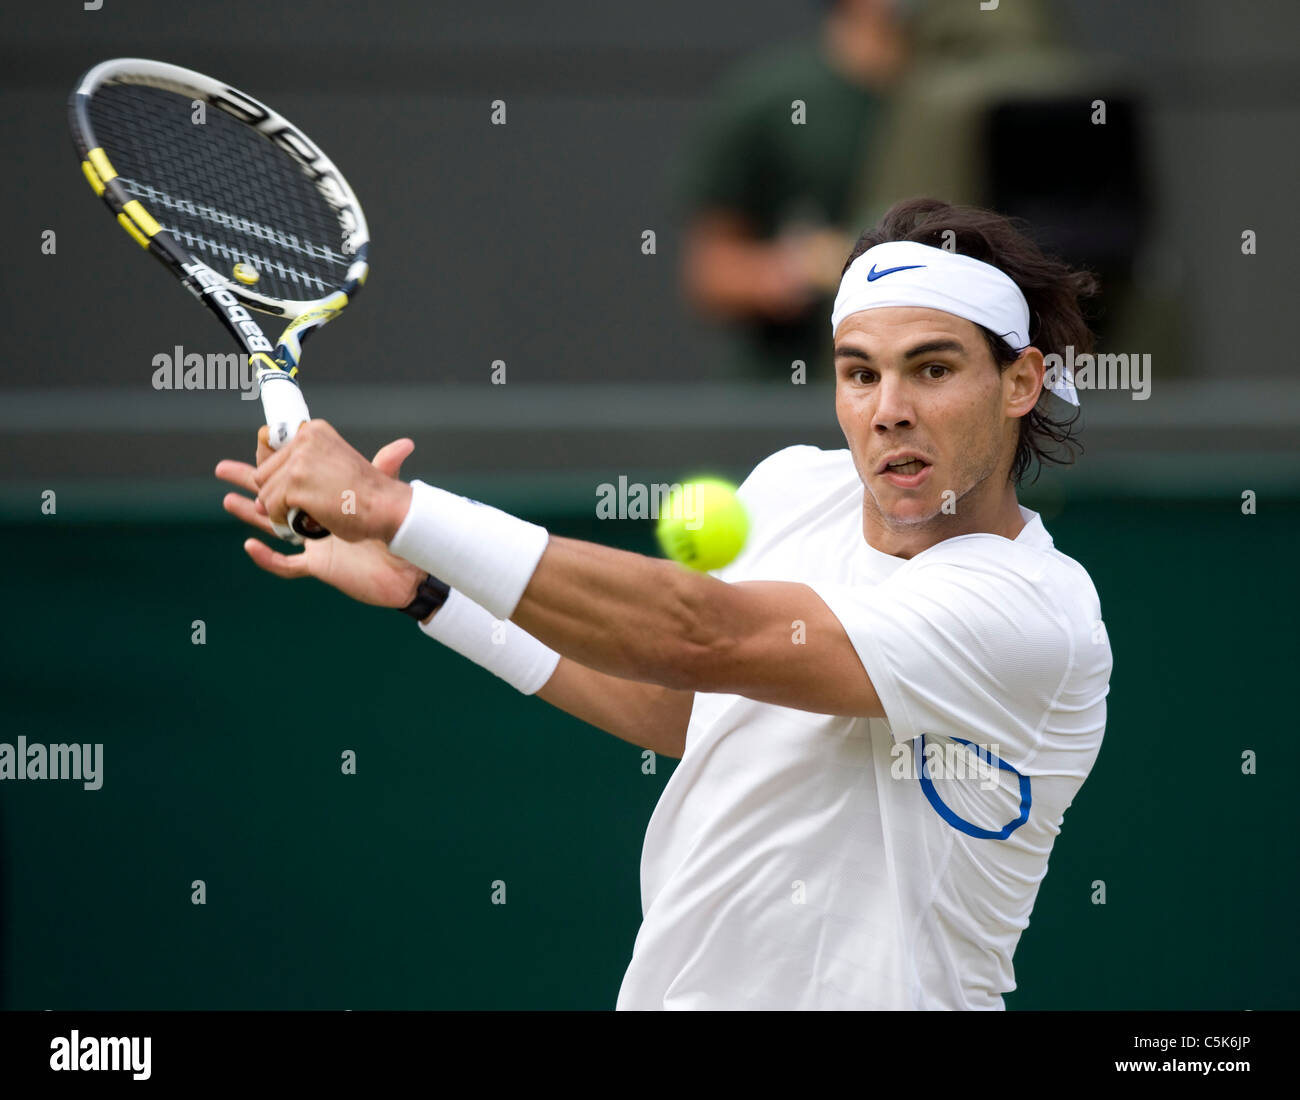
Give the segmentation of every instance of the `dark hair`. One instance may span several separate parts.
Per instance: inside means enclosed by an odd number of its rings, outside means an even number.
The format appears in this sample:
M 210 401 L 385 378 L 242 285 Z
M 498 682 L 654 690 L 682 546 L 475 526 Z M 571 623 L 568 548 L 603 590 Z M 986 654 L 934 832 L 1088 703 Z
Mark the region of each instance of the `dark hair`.
M 943 248 L 988 263 L 1006 273 L 1022 291 L 1030 310 L 1029 341 L 1046 356 L 1053 353 L 1065 357 L 1067 347 L 1073 347 L 1076 356 L 1092 351 L 1093 337 L 1080 303 L 1098 292 L 1098 283 L 1092 272 L 1075 270 L 1057 258 L 1045 255 L 1030 237 L 1024 223 L 984 209 L 951 205 L 936 199 L 920 198 L 896 203 L 884 215 L 878 225 L 864 232 L 856 243 L 841 273 L 860 255 L 879 243 L 909 241 Z M 1078 412 L 1062 420 L 1042 411 L 1043 401 L 1021 419 L 1019 440 L 1009 476 L 1018 485 L 1034 463 L 1068 464 L 1075 459 L 1075 448 L 1082 449 L 1074 433 Z M 981 326 L 996 365 L 1002 371 L 1018 357 L 998 335 Z

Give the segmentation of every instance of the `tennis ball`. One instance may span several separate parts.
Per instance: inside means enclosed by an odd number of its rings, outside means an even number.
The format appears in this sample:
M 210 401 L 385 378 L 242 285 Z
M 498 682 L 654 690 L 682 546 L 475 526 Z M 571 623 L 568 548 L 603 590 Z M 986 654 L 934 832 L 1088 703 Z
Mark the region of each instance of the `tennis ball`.
M 666 556 L 693 569 L 703 572 L 721 568 L 735 559 L 744 546 L 749 530 L 748 516 L 731 483 L 716 478 L 705 478 L 685 482 L 667 498 L 656 527 L 657 539 Z

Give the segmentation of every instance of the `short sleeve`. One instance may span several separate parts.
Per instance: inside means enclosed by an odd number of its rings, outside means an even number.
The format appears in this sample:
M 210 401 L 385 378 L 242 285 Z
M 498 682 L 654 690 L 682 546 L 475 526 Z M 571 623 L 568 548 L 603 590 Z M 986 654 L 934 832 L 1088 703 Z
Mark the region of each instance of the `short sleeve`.
M 991 547 L 963 562 L 956 554 L 908 564 L 878 586 L 811 585 L 843 625 L 882 703 L 894 740 L 905 743 L 926 734 L 963 739 L 990 749 L 1016 768 L 1031 762 L 1039 750 L 1047 721 L 1066 689 L 1074 662 L 1076 631 L 1054 601 L 1040 569 L 999 539 L 1001 553 Z M 953 540 L 970 543 L 983 539 Z
M 752 561 L 778 539 L 791 521 L 790 501 L 809 500 L 809 486 L 815 484 L 836 486 L 851 477 L 860 487 L 847 450 L 825 451 L 813 445 L 797 444 L 782 449 L 761 460 L 738 487 L 737 495 L 749 518 L 749 531 L 743 551 L 733 562 L 711 573 L 722 580 L 750 579 L 748 573 Z
M 837 456 L 837 452 L 826 452 L 815 446 L 804 444 L 797 444 L 782 448 L 758 462 L 737 488 L 737 494 L 746 506 L 752 508 L 768 497 L 790 490 L 817 472 L 813 464 L 827 456 L 833 461 Z

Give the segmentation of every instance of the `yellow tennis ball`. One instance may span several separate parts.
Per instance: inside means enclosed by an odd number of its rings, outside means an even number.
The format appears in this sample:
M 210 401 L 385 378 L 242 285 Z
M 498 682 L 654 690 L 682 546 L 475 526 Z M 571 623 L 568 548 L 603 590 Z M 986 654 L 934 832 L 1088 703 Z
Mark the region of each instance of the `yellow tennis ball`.
M 749 530 L 748 516 L 732 484 L 720 479 L 706 478 L 686 482 L 669 496 L 661 511 L 656 530 L 658 541 L 666 556 L 693 569 L 704 572 L 721 568 L 735 559 L 744 546 Z

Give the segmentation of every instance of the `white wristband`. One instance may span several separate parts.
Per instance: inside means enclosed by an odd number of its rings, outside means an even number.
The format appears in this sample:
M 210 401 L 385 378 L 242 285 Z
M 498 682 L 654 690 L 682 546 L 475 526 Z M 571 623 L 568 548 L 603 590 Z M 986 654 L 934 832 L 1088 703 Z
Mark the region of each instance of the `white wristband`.
M 514 517 L 498 509 L 414 480 L 409 512 L 388 546 L 391 551 L 459 590 L 498 619 L 505 620 L 513 614 L 550 539 L 545 528 Z
M 551 678 L 561 656 L 512 622 L 498 620 L 468 597 L 452 588 L 445 601 L 427 623 L 420 622 L 420 628 L 424 633 L 504 680 L 523 694 L 533 695 Z

